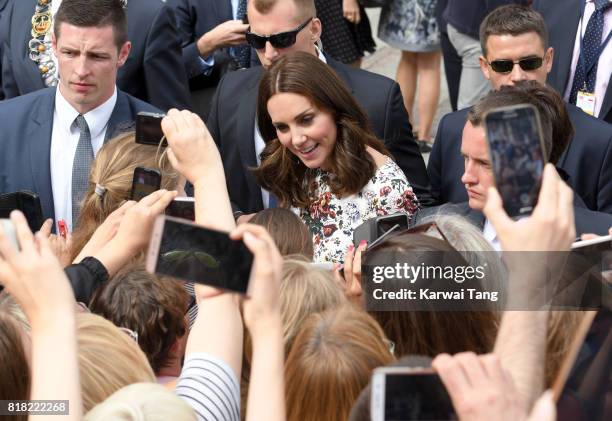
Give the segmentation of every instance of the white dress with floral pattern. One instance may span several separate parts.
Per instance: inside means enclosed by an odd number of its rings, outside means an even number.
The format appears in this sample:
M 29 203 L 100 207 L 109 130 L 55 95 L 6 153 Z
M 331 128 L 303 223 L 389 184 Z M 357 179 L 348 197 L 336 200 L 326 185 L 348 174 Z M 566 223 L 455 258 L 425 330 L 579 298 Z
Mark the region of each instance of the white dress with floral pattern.
M 315 178 L 316 200 L 307 208 L 293 208 L 294 212 L 305 222 L 313 236 L 314 250 L 314 262 L 321 262 L 343 263 L 348 248 L 352 241 L 354 229 L 365 221 L 378 216 L 404 212 L 411 216 L 419 207 L 418 201 L 403 172 L 392 159 L 388 159 L 382 166 L 378 168 L 375 174 L 359 193 L 340 198 L 331 193 L 328 182 L 331 173 L 319 169 Z

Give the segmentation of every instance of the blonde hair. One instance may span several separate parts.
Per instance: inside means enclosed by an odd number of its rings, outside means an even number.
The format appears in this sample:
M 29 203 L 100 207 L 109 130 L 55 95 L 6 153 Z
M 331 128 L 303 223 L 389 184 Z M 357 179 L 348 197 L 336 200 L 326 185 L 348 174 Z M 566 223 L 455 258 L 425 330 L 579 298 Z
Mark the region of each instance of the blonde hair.
M 161 385 L 153 383 L 137 383 L 122 388 L 111 395 L 103 402 L 97 405 L 85 415 L 85 421 L 103 421 L 107 420 L 126 421 L 163 421 L 167 420 L 184 421 L 193 421 L 197 419 L 193 409 L 182 399 L 173 392 L 166 389 Z
M 383 331 L 372 317 L 349 304 L 337 309 L 312 315 L 305 323 L 302 330 L 295 339 L 285 365 L 287 421 L 326 420 L 346 420 L 354 403 L 362 390 L 368 384 L 373 369 L 391 362 L 393 358 L 384 339 Z
M 116 391 L 130 384 L 141 382 L 155 382 L 155 377 L 146 357 L 137 344 L 127 333 L 123 332 L 109 321 L 100 316 L 87 313 L 76 314 L 79 368 L 84 411 L 88 411 L 96 405 L 105 400 Z
M 335 308 L 347 302 L 342 291 L 335 281 L 331 272 L 323 269 L 317 268 L 303 258 L 293 255 L 286 258 L 283 265 L 283 271 L 280 289 L 281 305 L 281 316 L 283 324 L 283 338 L 285 346 L 285 356 L 289 353 L 292 343 L 302 327 L 305 320 L 311 315 Z
M 25 333 L 29 335 L 31 331 L 31 327 L 29 321 L 23 311 L 19 305 L 7 291 L 2 291 L 0 294 L 0 313 L 4 313 L 8 314 L 11 318 L 17 322 L 19 326 Z
M 152 146 L 135 143 L 135 132 L 129 132 L 120 135 L 107 142 L 100 150 L 92 164 L 89 180 L 88 191 L 83 200 L 79 219 L 73 234 L 72 259 L 74 259 L 89 240 L 96 229 L 111 213 L 122 205 L 129 197 L 135 168 L 140 166 L 158 170 L 162 174 L 161 189 L 175 190 L 181 176 L 172 168 L 165 151 L 160 153 L 159 148 Z M 96 193 L 96 185 L 103 186 L 104 192 Z

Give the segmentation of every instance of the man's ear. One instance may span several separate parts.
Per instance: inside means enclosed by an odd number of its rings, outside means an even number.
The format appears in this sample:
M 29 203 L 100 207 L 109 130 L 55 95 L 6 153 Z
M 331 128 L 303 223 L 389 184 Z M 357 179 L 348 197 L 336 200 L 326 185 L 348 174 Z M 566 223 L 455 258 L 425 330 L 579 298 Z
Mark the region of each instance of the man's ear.
M 131 43 L 132 42 L 128 41 L 127 42 L 123 44 L 123 45 L 119 51 L 118 63 L 118 67 L 120 67 L 124 65 L 127 60 L 128 57 L 131 50 Z
M 484 56 L 480 56 L 479 58 L 479 62 L 481 70 L 487 80 L 490 80 L 490 72 L 491 70 L 489 64 L 488 66 L 488 62 Z
M 546 69 L 547 75 L 551 71 L 554 58 L 554 49 L 553 47 L 549 47 L 546 52 L 544 58 L 544 63 L 546 67 Z
M 313 42 L 315 42 L 320 39 L 320 38 L 322 31 L 322 26 L 321 22 L 317 17 L 313 18 L 312 22 L 310 26 L 310 31 Z

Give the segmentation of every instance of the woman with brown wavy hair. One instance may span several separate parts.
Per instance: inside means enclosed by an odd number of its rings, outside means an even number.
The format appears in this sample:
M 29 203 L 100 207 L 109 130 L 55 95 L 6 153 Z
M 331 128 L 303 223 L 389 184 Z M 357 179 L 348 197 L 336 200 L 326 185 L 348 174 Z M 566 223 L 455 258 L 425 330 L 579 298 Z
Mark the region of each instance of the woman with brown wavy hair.
M 313 236 L 315 261 L 342 262 L 348 248 L 352 243 L 352 230 L 366 220 L 376 216 L 400 212 L 411 214 L 418 208 L 418 202 L 405 176 L 370 129 L 367 117 L 342 80 L 319 59 L 308 54 L 298 52 L 283 56 L 269 69 L 265 71 L 259 86 L 258 111 L 258 127 L 266 145 L 261 155 L 261 165 L 253 170 L 258 182 L 276 198 L 281 206 L 294 208 L 310 229 Z

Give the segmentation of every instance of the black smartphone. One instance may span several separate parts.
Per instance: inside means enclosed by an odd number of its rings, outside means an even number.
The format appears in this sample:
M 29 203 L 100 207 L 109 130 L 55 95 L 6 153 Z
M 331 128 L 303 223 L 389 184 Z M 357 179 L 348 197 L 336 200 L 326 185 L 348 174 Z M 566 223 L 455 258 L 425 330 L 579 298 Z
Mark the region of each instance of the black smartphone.
M 161 120 L 166 116 L 163 114 L 144 112 L 139 112 L 136 117 L 136 129 L 135 138 L 136 143 L 157 146 L 161 144 L 162 148 L 167 146 L 161 126 Z
M 385 367 L 374 370 L 372 378 L 370 409 L 372 421 L 397 421 L 420 420 L 456 420 L 457 417 L 449 395 L 439 376 L 431 368 L 389 367 Z
M 41 202 L 39 197 L 37 194 L 30 191 L 23 190 L 23 191 L 14 192 L 0 195 L 0 218 L 9 218 L 11 210 L 20 210 L 24 215 L 32 232 L 39 231 L 44 221 Z
M 195 214 L 194 197 L 177 197 L 169 204 L 165 211 L 165 214 L 171 216 L 188 220 L 195 221 Z
M 161 215 L 156 220 L 149 247 L 146 266 L 148 271 L 184 280 L 203 284 L 240 293 L 246 294 L 253 260 L 253 256 L 242 241 L 231 240 L 227 233 L 208 229 L 182 219 Z
M 538 111 L 534 106 L 527 104 L 498 108 L 487 113 L 484 118 L 486 135 L 488 142 L 493 174 L 498 191 L 502 199 L 505 210 L 510 217 L 517 217 L 530 214 L 537 203 L 545 161 L 541 125 Z
M 395 230 L 401 231 L 408 228 L 409 220 L 408 215 L 404 213 L 397 213 L 389 215 L 379 216 L 366 221 L 357 227 L 353 232 L 353 242 L 356 248 L 362 240 L 367 241 L 369 245 L 393 228 Z
M 133 174 L 133 179 L 130 200 L 134 200 L 139 201 L 144 197 L 160 189 L 161 183 L 161 175 L 158 170 L 142 167 L 136 167 Z

